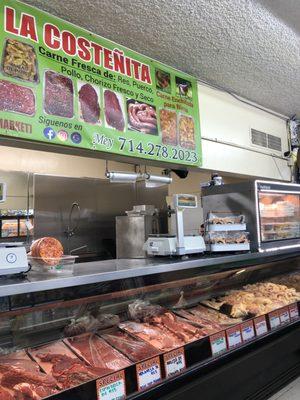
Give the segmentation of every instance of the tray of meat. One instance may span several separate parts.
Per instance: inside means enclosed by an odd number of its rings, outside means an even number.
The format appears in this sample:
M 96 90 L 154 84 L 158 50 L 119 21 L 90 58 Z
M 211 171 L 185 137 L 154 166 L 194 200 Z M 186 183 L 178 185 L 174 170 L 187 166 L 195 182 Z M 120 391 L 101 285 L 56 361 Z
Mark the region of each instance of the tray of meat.
M 107 127 L 114 128 L 119 131 L 124 131 L 125 125 L 124 115 L 123 108 L 122 96 L 116 93 L 109 90 L 105 90 L 104 95 L 104 100 L 105 116 Z
M 184 115 L 182 113 L 179 117 L 178 127 L 179 133 L 179 142 L 181 147 L 193 150 L 194 148 L 195 150 L 195 130 L 194 119 L 190 116 Z
M 50 70 L 46 70 L 44 77 L 44 110 L 46 114 L 67 118 L 73 118 L 74 114 L 74 90 L 73 83 L 71 79 L 63 75 Z
M 25 351 L 19 351 L 14 353 L 0 357 L 0 399 L 6 400 L 27 399 L 39 399 L 50 396 L 58 392 L 58 387 L 56 381 L 51 377 L 41 372 L 39 366 L 27 355 Z
M 64 339 L 64 342 L 70 349 L 91 366 L 108 370 L 111 372 L 120 370 L 126 368 L 132 364 L 127 357 L 115 349 L 97 335 L 93 334 L 85 334 L 73 337 L 68 339 Z
M 137 337 L 147 342 L 154 347 L 161 351 L 169 351 L 182 346 L 186 343 L 182 339 L 171 333 L 166 329 L 162 327 L 154 326 L 148 323 L 140 323 L 132 321 L 127 321 L 119 324 L 120 329 L 121 329 L 136 337 Z
M 128 357 L 132 361 L 136 363 L 144 360 L 158 355 L 159 351 L 146 342 L 131 336 L 130 335 L 120 331 L 116 331 L 108 334 L 102 334 L 101 337 L 105 340 L 111 345 Z
M 134 130 L 145 133 L 158 135 L 157 125 L 156 107 L 145 103 L 140 103 L 130 98 L 127 102 L 127 110 L 129 125 L 129 129 Z
M 3 55 L 2 68 L 3 73 L 9 76 L 19 79 L 31 82 L 37 83 L 39 79 L 38 72 L 37 59 L 34 47 L 28 44 L 19 41 L 14 39 L 7 39 L 5 43 Z
M 242 322 L 242 318 L 231 318 L 227 316 L 227 315 L 217 311 L 201 305 L 197 305 L 199 306 L 189 309 L 189 312 L 196 316 L 218 324 L 222 329 L 225 327 L 231 326 Z
M 78 96 L 79 101 L 80 117 L 84 122 L 92 124 L 96 124 L 100 123 L 100 114 L 99 95 L 98 91 L 99 89 L 87 83 L 83 84 L 81 81 L 78 85 L 79 89 Z
M 66 389 L 77 386 L 88 381 L 96 379 L 101 376 L 105 375 L 109 373 L 109 369 L 98 368 L 92 367 L 88 365 L 82 360 L 77 357 L 61 340 L 44 346 L 28 350 L 28 352 L 33 359 L 37 362 L 43 371 L 55 379 L 60 389 Z
M 34 93 L 32 89 L 28 87 L 23 86 L 4 80 L 0 80 L 0 111 L 4 111 L 17 113 L 24 114 L 30 116 L 35 115 L 36 109 L 36 102 Z
M 165 109 L 161 109 L 160 112 L 160 126 L 162 134 L 162 143 L 165 144 L 170 145 L 177 146 L 178 142 L 177 131 L 177 116 L 176 112 L 169 110 Z
M 200 316 L 194 314 L 189 311 L 185 310 L 179 310 L 175 313 L 179 316 L 185 319 L 191 324 L 198 326 L 205 335 L 210 335 L 224 329 L 221 325 L 214 321 L 210 321 L 205 319 Z

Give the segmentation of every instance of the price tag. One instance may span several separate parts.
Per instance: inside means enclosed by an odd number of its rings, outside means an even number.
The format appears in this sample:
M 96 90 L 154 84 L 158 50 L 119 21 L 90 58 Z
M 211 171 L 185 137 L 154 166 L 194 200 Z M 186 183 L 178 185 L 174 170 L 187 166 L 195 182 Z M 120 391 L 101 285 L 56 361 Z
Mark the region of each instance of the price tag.
M 180 348 L 173 351 L 167 353 L 163 355 L 166 375 L 166 377 L 169 377 L 177 374 L 185 370 L 186 366 L 184 350 L 184 348 Z
M 244 342 L 246 342 L 254 338 L 255 336 L 255 332 L 253 322 L 252 320 L 248 320 L 250 321 L 246 321 L 243 323 L 241 325 L 242 338 Z
M 266 323 L 266 318 L 263 314 L 263 316 L 256 317 L 254 320 L 254 324 L 256 333 L 257 336 L 261 336 L 267 333 L 268 332 L 267 321 Z
M 140 391 L 147 389 L 155 385 L 161 381 L 161 371 L 159 357 L 155 357 L 155 358 L 150 359 L 140 363 L 136 365 L 136 366 L 138 389 Z
M 279 314 L 280 322 L 282 325 L 286 324 L 290 322 L 290 316 L 288 307 L 283 307 L 283 308 L 279 310 Z
M 218 333 L 217 333 L 210 336 L 210 346 L 211 344 L 212 355 L 215 356 L 222 354 L 222 353 L 227 351 L 227 346 L 225 332 L 223 331 Z
M 242 339 L 240 326 L 234 326 L 234 327 L 227 329 L 226 332 L 227 338 L 228 348 L 231 349 L 241 345 L 242 343 Z
M 269 318 L 270 326 L 272 330 L 277 328 L 279 327 L 281 323 L 280 324 L 279 311 L 277 310 L 270 313 L 269 314 Z
M 299 317 L 299 311 L 297 303 L 295 303 L 288 306 L 291 320 L 297 320 Z
M 97 400 L 122 400 L 126 398 L 126 394 L 125 375 L 124 371 L 120 371 L 115 373 L 99 379 L 96 381 L 97 389 Z

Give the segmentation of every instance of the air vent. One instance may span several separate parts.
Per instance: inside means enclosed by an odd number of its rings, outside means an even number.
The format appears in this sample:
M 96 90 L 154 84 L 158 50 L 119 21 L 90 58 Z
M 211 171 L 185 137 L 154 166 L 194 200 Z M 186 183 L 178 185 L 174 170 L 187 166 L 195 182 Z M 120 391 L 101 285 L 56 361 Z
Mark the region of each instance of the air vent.
M 273 135 L 268 134 L 267 136 L 268 138 L 268 148 L 278 151 L 282 151 L 282 147 L 281 138 Z
M 268 146 L 267 138 L 267 134 L 263 132 L 253 129 L 251 129 L 251 138 L 252 144 L 263 147 L 267 148 Z
M 252 144 L 258 146 L 262 147 L 281 152 L 282 150 L 282 142 L 280 137 L 272 135 L 253 129 L 251 129 L 251 140 Z

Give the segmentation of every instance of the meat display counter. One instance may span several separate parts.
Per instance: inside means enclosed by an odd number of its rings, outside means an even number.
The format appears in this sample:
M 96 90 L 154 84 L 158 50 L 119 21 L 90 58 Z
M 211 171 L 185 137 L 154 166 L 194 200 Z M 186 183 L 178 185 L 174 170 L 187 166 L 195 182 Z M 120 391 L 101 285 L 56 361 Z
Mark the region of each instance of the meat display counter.
M 234 400 L 263 399 L 299 374 L 300 360 L 300 321 L 299 317 L 300 283 L 300 252 L 282 252 L 262 254 L 243 254 L 220 257 L 193 257 L 187 260 L 170 259 L 136 260 L 115 260 L 77 265 L 73 276 L 47 276 L 31 272 L 26 278 L 0 279 L 0 399 L 13 400 L 50 398 L 54 400 L 170 399 L 199 398 L 214 400 L 229 398 Z

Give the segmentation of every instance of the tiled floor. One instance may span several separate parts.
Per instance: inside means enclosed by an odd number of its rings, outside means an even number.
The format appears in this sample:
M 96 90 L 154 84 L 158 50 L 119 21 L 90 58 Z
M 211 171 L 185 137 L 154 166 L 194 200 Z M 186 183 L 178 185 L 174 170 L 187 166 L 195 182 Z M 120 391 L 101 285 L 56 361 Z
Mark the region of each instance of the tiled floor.
M 269 400 L 300 400 L 300 378 L 299 378 L 292 382 L 270 398 Z

